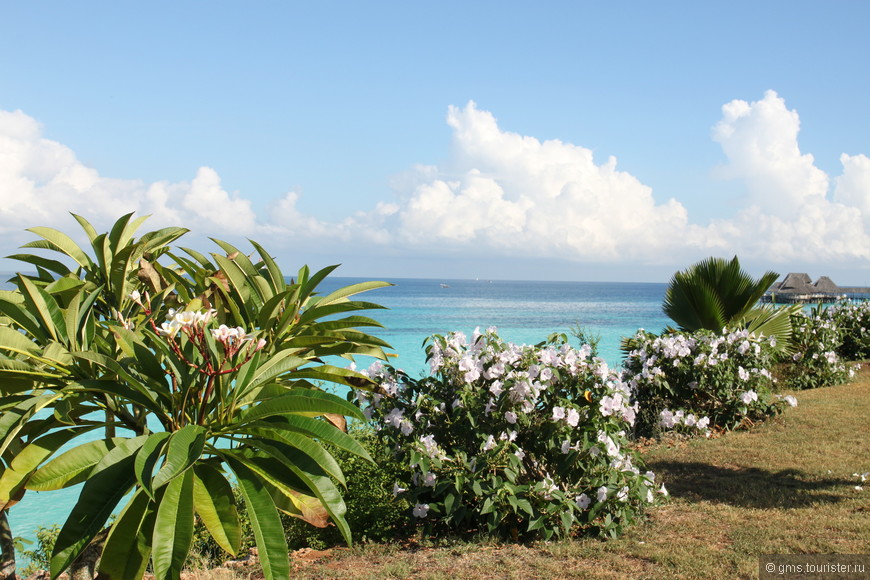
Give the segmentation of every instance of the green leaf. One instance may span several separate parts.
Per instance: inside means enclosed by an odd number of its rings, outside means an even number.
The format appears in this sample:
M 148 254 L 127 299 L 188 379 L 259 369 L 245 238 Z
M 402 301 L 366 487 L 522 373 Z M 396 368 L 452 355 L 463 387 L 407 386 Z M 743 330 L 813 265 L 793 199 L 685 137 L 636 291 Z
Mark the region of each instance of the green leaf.
M 240 415 L 238 423 L 246 423 L 271 416 L 292 413 L 320 414 L 329 413 L 340 414 L 364 420 L 364 416 L 358 407 L 334 395 L 321 391 L 306 389 L 295 389 L 284 395 L 273 398 L 254 406 Z
M 274 503 L 262 480 L 242 462 L 228 455 L 227 461 L 235 475 L 247 507 L 258 550 L 261 563 L 266 580 L 278 580 L 290 577 L 290 569 L 288 551 L 283 528 Z
M 159 501 L 153 532 L 152 545 L 152 559 L 155 577 L 159 579 L 178 579 L 190 548 L 193 532 L 194 501 L 193 496 L 193 470 L 187 470 L 184 475 L 169 482 Z
M 25 277 L 19 275 L 20 286 L 25 300 L 25 305 L 30 307 L 30 312 L 38 314 L 39 319 L 44 329 L 48 331 L 53 339 L 57 341 L 63 341 L 66 335 L 66 326 L 64 318 L 55 300 L 52 296 Z
M 21 332 L 7 326 L 0 326 L 0 349 L 12 352 L 30 355 L 34 355 L 38 353 L 39 347 L 29 338 Z
M 242 535 L 240 522 L 234 501 L 233 491 L 228 481 L 217 469 L 207 464 L 199 463 L 194 466 L 194 485 L 193 494 L 195 510 L 211 535 L 221 548 L 236 557 L 241 545 Z
M 134 464 L 134 469 L 137 480 L 140 486 L 144 489 L 148 496 L 154 499 L 153 486 L 152 488 L 153 471 L 156 464 L 165 447 L 166 439 L 170 437 L 170 433 L 166 432 L 160 432 L 149 436 L 137 453 Z
M 284 415 L 271 417 L 267 420 L 270 427 L 307 434 L 318 439 L 322 442 L 329 443 L 339 448 L 374 462 L 369 453 L 358 441 L 329 422 L 299 415 Z
M 34 395 L 10 408 L 6 409 L 0 416 L 0 440 L 2 440 L 2 444 L 0 444 L 0 456 L 4 453 L 9 445 L 24 426 L 27 421 L 40 410 L 48 406 L 58 399 L 62 397 L 63 393 L 47 393 L 40 395 Z
M 87 270 L 92 266 L 92 262 L 82 250 L 70 237 L 63 233 L 53 229 L 44 227 L 34 227 L 26 230 L 42 237 L 47 243 L 47 245 L 40 242 L 30 242 L 21 247 L 48 248 L 65 254 L 74 260 L 78 265 Z
M 456 506 L 456 497 L 453 493 L 445 495 L 447 496 L 444 499 L 445 512 L 448 516 L 452 514 Z
M 339 289 L 333 292 L 318 302 L 321 306 L 334 303 L 356 294 L 367 291 L 381 288 L 393 286 L 391 283 L 380 281 L 368 281 L 347 286 Z
M 259 422 L 244 428 L 242 432 L 261 437 L 265 440 L 278 440 L 297 449 L 305 454 L 313 460 L 328 473 L 342 484 L 346 485 L 345 479 L 341 469 L 336 460 L 316 441 L 305 435 L 299 433 L 277 429 L 264 422 Z
M 36 471 L 26 483 L 26 488 L 37 491 L 44 491 L 60 489 L 78 484 L 86 479 L 89 473 L 107 454 L 111 450 L 124 440 L 120 438 L 115 439 L 91 441 L 69 450 L 65 452 Z
M 141 488 L 134 495 L 114 523 L 105 543 L 100 559 L 99 570 L 99 577 L 114 580 L 138 579 L 142 577 L 147 567 L 152 549 L 151 540 L 156 513 L 148 495 Z
M 271 457 L 264 460 L 261 456 L 250 460 L 263 471 L 259 473 L 271 476 L 273 484 L 280 485 L 284 482 L 292 480 L 293 476 L 302 481 L 311 492 L 319 499 L 342 534 L 348 545 L 352 544 L 349 526 L 344 518 L 346 507 L 340 493 L 330 478 L 318 464 L 308 456 L 298 450 L 276 442 L 272 443 L 261 440 L 255 445 L 259 451 Z
M 534 515 L 534 511 L 530 503 L 527 499 L 517 499 L 515 507 L 523 511 L 532 517 Z
M 134 459 L 132 454 L 138 447 L 136 440 L 128 440 L 111 451 L 94 469 L 84 486 L 78 500 L 58 535 L 51 559 L 51 574 L 54 579 L 68 567 L 99 531 L 119 502 L 135 482 L 132 468 Z
M 189 468 L 196 461 L 200 458 L 203 452 L 205 441 L 205 429 L 197 425 L 188 425 L 171 434 L 167 447 L 166 460 L 161 468 L 152 480 L 153 489 L 157 489 L 175 478 Z
M 0 477 L 0 509 L 5 509 L 8 503 L 23 486 L 24 482 L 42 462 L 53 454 L 63 445 L 76 436 L 93 428 L 83 428 L 67 429 L 53 432 L 47 435 L 40 437 L 27 445 L 17 453 Z
M 539 517 L 531 520 L 530 519 L 527 531 L 531 531 L 543 528 L 545 524 L 545 518 L 542 516 Z

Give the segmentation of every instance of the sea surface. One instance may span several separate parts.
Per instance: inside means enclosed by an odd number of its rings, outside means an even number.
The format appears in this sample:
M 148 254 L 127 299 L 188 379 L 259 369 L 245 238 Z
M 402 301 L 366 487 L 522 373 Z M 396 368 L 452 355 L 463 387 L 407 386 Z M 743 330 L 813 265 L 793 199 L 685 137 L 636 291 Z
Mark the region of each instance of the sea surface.
M 655 332 L 661 331 L 670 321 L 660 310 L 667 284 L 659 283 L 549 282 L 531 281 L 416 279 L 384 279 L 394 285 L 359 295 L 356 299 L 377 303 L 386 308 L 360 313 L 378 321 L 383 327 L 369 331 L 390 343 L 396 356 L 390 362 L 413 376 L 420 376 L 428 372 L 422 343 L 429 335 L 460 331 L 469 336 L 478 327 L 482 330 L 495 326 L 504 339 L 519 344 L 533 344 L 543 341 L 553 332 L 565 333 L 576 343 L 571 334 L 571 329 L 580 326 L 588 333 L 600 337 L 599 355 L 614 368 L 622 361 L 619 346 L 622 337 L 631 336 L 640 328 Z M 50 492 L 27 492 L 22 502 L 10 509 L 10 521 L 14 535 L 34 540 L 36 527 L 63 523 L 78 495 L 80 487 Z M 335 277 L 324 280 L 319 288 L 322 294 L 368 279 Z M 360 360 L 358 367 L 367 366 L 370 361 Z

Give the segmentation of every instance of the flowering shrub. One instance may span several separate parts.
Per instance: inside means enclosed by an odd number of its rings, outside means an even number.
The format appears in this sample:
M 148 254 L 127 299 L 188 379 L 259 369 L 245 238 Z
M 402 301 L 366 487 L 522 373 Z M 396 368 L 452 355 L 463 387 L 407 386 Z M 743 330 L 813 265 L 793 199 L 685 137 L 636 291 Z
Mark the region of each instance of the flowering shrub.
M 686 432 L 709 433 L 709 428 L 733 429 L 746 420 L 757 420 L 777 412 L 785 403 L 770 393 L 773 381 L 769 368 L 775 339 L 759 338 L 744 330 L 717 334 L 704 330 L 690 333 L 675 331 L 658 336 L 641 330 L 627 342 L 632 348 L 625 360 L 622 379 L 632 390 L 639 408 L 636 429 L 637 435 L 654 436 L 665 430 L 677 429 Z
M 842 343 L 843 332 L 838 323 L 848 317 L 844 310 L 835 316 L 828 315 L 827 310 L 822 313 L 815 309 L 810 315 L 800 311 L 791 317 L 793 330 L 792 339 L 794 353 L 780 367 L 779 374 L 786 387 L 792 389 L 818 388 L 842 383 L 854 375 L 854 371 L 843 362 L 837 352 Z
M 836 350 L 837 354 L 844 360 L 864 360 L 870 358 L 870 301 L 853 301 L 844 299 L 832 306 L 826 308 L 822 316 L 836 325 L 839 332 L 841 341 Z
M 468 342 L 462 332 L 430 338 L 426 352 L 432 375 L 418 380 L 376 363 L 364 373 L 380 385 L 379 393 L 357 392 L 365 414 L 373 420 L 381 440 L 391 448 L 406 477 L 393 488 L 413 505 L 413 515 L 431 532 L 484 530 L 512 537 L 527 536 L 549 538 L 579 531 L 616 536 L 655 498 L 653 473 L 643 472 L 637 454 L 628 448 L 627 436 L 636 415 L 627 386 L 599 359 L 590 357 L 590 346 L 573 349 L 562 335 L 533 347 L 504 342 L 491 328 L 485 334 L 476 331 Z

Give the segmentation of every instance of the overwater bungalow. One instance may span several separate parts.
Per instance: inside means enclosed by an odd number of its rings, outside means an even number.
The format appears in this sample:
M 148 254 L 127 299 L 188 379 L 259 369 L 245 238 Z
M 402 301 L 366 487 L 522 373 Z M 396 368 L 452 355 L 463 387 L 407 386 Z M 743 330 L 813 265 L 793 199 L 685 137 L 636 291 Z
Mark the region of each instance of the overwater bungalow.
M 870 299 L 870 288 L 862 287 L 840 287 L 827 276 L 822 276 L 814 282 L 807 273 L 790 273 L 780 282 L 775 282 L 762 298 L 762 302 L 773 303 L 832 303 L 843 297 L 855 299 Z

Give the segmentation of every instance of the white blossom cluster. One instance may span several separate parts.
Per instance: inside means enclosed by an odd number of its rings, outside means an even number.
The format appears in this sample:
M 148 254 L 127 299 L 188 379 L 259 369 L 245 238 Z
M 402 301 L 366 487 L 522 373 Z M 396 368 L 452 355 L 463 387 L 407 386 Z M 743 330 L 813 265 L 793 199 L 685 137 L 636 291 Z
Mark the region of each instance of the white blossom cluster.
M 571 504 L 586 510 L 586 499 L 574 503 L 574 497 L 608 501 L 641 503 L 653 500 L 651 475 L 642 475 L 634 453 L 624 445 L 638 412 L 629 385 L 586 345 L 576 348 L 560 343 L 529 346 L 502 341 L 493 327 L 482 333 L 476 329 L 470 338 L 459 331 L 432 339 L 427 349 L 431 376 L 416 381 L 377 362 L 361 373 L 379 385 L 373 392 L 357 391 L 356 396 L 364 412 L 383 436 L 393 443 L 397 455 L 412 470 L 408 489 L 396 484 L 394 494 L 411 494 L 415 517 L 428 517 L 437 502 L 434 490 L 442 480 L 451 481 L 458 470 L 470 477 L 484 477 L 509 465 L 531 494 L 547 502 L 570 496 Z M 540 433 L 551 433 L 555 439 L 546 439 Z M 622 474 L 614 479 L 606 473 Z
M 767 394 L 763 400 L 758 393 L 767 393 L 774 380 L 768 366 L 772 364 L 771 354 L 776 345 L 775 337 L 756 336 L 745 329 L 731 330 L 724 329 L 721 334 L 706 331 L 665 333 L 659 337 L 640 330 L 630 341 L 632 348 L 625 361 L 622 378 L 641 406 L 654 405 L 656 427 L 662 429 L 686 429 L 709 435 L 713 423 L 722 420 L 732 426 L 748 413 L 764 413 L 767 408 Z M 641 431 L 655 432 L 650 419 L 646 419 Z

